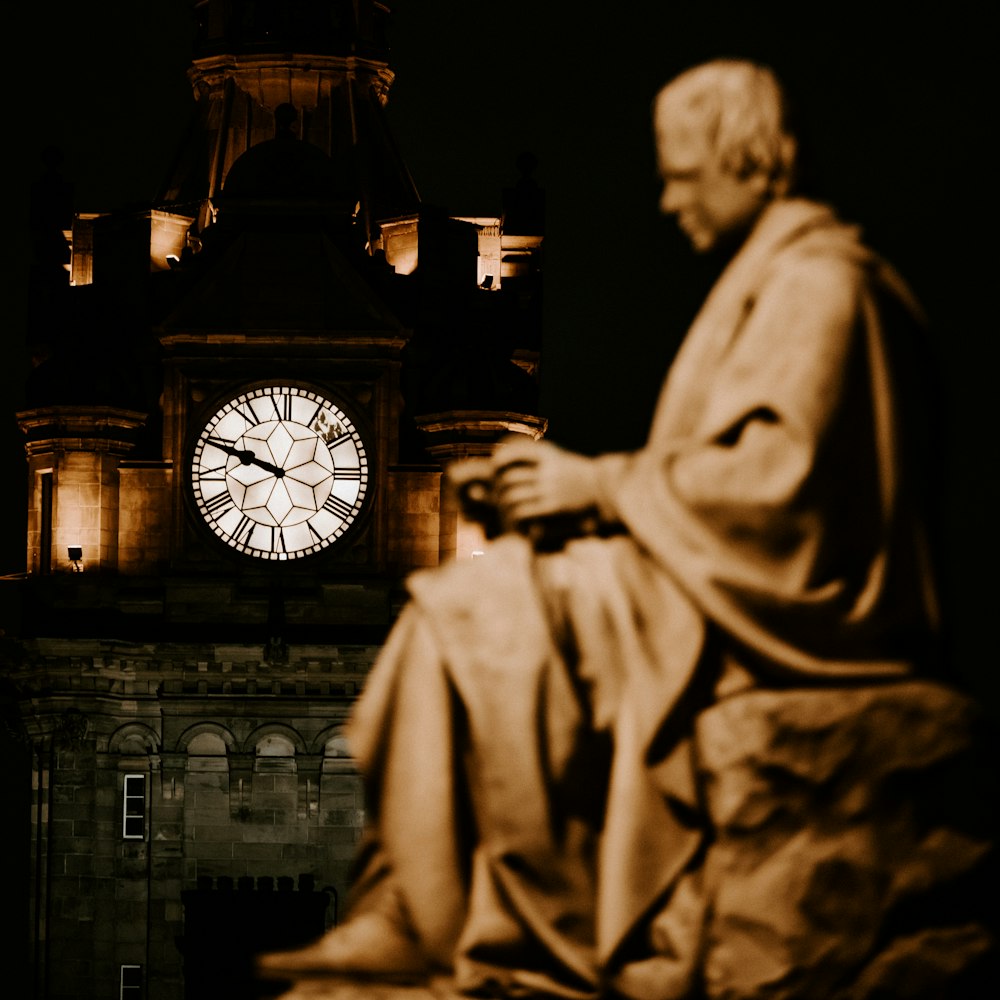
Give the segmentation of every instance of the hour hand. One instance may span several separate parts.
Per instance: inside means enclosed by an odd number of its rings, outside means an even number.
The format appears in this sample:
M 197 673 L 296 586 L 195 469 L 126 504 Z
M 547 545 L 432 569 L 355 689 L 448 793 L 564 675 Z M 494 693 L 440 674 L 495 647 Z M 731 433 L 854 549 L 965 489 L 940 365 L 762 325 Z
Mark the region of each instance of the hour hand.
M 282 478 L 285 474 L 284 469 L 256 456 L 254 452 L 248 449 L 240 449 L 228 442 L 213 438 L 209 438 L 208 443 L 230 455 L 239 459 L 243 465 L 254 464 L 270 472 L 278 478 Z
M 236 448 L 233 444 L 216 438 L 208 438 L 206 442 L 232 456 L 243 459 L 244 451 Z

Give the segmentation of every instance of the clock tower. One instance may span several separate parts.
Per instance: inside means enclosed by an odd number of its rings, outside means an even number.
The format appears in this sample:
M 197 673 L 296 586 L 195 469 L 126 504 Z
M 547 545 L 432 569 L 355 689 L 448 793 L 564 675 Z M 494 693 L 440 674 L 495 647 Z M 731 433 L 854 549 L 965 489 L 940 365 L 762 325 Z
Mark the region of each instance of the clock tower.
M 192 63 L 193 124 L 151 205 L 107 213 L 73 213 L 70 230 L 52 220 L 38 245 L 61 243 L 68 264 L 47 269 L 30 317 L 31 372 L 18 422 L 25 440 L 28 482 L 26 572 L 17 585 L 24 618 L 2 665 L 32 759 L 28 884 L 20 914 L 31 931 L 27 975 L 49 998 L 130 995 L 176 1000 L 248 991 L 251 954 L 305 941 L 337 920 L 364 817 L 364 793 L 341 730 L 403 599 L 406 574 L 446 559 L 469 558 L 479 544 L 477 529 L 462 522 L 441 477 L 448 459 L 487 452 L 502 433 L 543 434 L 536 389 L 540 319 L 541 192 L 527 174 L 507 192 L 502 216 L 452 215 L 422 202 L 384 118 L 391 85 L 385 4 L 367 0 L 198 0 Z

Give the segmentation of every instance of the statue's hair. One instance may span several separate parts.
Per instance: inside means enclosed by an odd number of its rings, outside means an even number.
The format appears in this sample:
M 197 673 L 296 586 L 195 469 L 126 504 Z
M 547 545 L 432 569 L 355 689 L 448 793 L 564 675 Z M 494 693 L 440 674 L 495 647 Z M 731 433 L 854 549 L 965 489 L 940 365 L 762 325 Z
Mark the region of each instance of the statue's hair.
M 662 88 L 656 98 L 657 115 L 681 119 L 703 128 L 723 167 L 739 177 L 745 177 L 762 171 L 786 187 L 792 182 L 795 170 L 796 142 L 789 129 L 787 101 L 781 86 L 771 68 L 742 60 L 718 59 L 694 67 L 680 74 Z

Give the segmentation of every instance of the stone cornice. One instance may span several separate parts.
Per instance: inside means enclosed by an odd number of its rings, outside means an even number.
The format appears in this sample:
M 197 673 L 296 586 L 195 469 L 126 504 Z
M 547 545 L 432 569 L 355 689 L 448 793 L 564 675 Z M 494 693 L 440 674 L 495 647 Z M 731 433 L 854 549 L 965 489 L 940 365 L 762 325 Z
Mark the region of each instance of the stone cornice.
M 221 54 L 195 59 L 188 71 L 188 77 L 196 94 L 206 95 L 220 90 L 227 79 L 232 79 L 241 90 L 272 111 L 280 104 L 291 101 L 298 107 L 314 108 L 323 100 L 329 98 L 331 89 L 346 80 L 363 79 L 373 87 L 380 103 L 385 103 L 395 75 L 385 62 L 356 57 L 309 54 L 276 53 L 248 55 Z
M 547 427 L 547 419 L 536 415 L 508 411 L 486 410 L 455 410 L 417 416 L 414 421 L 426 436 L 426 447 L 428 452 L 443 461 L 464 457 L 490 454 L 497 441 L 506 434 L 523 434 L 533 439 L 542 438 Z
M 159 338 L 164 347 L 192 346 L 245 345 L 256 347 L 290 347 L 303 352 L 323 351 L 323 357 L 330 357 L 332 350 L 342 351 L 345 360 L 370 359 L 371 350 L 376 349 L 390 356 L 396 356 L 407 343 L 409 333 L 396 331 L 361 332 L 343 331 L 299 331 L 289 332 L 277 330 L 232 331 L 220 330 L 186 330 L 161 333 Z
M 36 408 L 20 411 L 15 415 L 18 425 L 27 438 L 25 446 L 28 455 L 58 451 L 77 451 L 104 452 L 120 455 L 126 454 L 134 447 L 138 431 L 145 426 L 148 414 L 142 412 L 102 405 L 63 405 Z
M 48 700 L 66 697 L 123 700 L 157 700 L 254 697 L 276 699 L 294 698 L 352 699 L 359 693 L 378 652 L 379 646 L 337 646 L 289 645 L 287 663 L 268 663 L 262 645 L 171 644 L 167 643 L 133 644 L 104 640 L 40 639 L 22 642 L 24 657 L 17 663 L 6 664 L 2 673 L 12 681 L 20 696 Z

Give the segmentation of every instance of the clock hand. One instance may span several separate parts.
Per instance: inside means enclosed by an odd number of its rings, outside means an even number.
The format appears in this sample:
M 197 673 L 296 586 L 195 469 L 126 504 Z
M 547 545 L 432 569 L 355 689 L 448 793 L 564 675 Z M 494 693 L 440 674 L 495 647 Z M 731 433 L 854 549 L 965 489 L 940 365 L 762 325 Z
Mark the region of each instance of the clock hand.
M 254 464 L 272 473 L 276 477 L 281 479 L 286 474 L 284 469 L 256 456 L 253 451 L 246 449 L 239 449 L 227 442 L 210 437 L 207 442 L 230 455 L 238 458 L 243 465 Z

